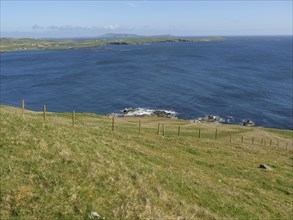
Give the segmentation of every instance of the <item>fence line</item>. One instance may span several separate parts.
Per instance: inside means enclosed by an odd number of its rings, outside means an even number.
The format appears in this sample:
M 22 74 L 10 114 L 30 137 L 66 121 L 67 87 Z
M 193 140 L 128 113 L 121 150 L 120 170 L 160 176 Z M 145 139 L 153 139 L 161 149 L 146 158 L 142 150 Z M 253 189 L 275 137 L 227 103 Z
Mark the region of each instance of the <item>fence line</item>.
M 258 138 L 260 145 L 262 145 L 267 146 L 267 142 L 269 147 L 270 146 L 275 146 L 279 147 L 279 146 L 284 144 L 286 149 L 288 149 L 288 142 L 284 141 L 282 141 L 276 140 L 275 142 L 270 138 L 268 141 L 267 138 Z M 177 134 L 178 138 L 182 133 L 183 135 L 182 128 L 182 127 L 191 125 L 189 124 L 185 124 L 187 125 L 168 125 L 169 130 L 168 128 L 169 133 L 176 133 L 176 126 L 177 128 Z M 157 127 L 157 131 L 156 134 L 159 135 L 161 134 L 160 130 L 162 129 L 162 136 L 165 137 L 167 133 L 166 132 L 166 126 L 167 125 L 158 123 Z M 21 113 L 24 118 L 25 112 L 25 102 L 26 101 L 22 100 L 21 105 Z M 47 114 L 46 105 L 43 105 L 43 118 L 46 123 L 47 118 Z M 74 127 L 76 123 L 76 118 L 75 111 L 72 111 L 72 126 Z M 138 121 L 138 133 L 141 134 L 142 130 L 142 123 L 140 119 Z M 232 135 L 234 133 L 229 133 L 228 137 L 230 143 L 236 143 L 234 137 L 234 141 L 233 142 Z M 114 132 L 115 128 L 117 125 L 115 127 L 115 118 L 113 115 L 112 120 L 112 132 Z M 219 135 L 218 127 L 215 131 L 214 135 L 214 139 L 217 140 L 219 136 Z M 198 139 L 202 139 L 202 133 L 201 128 L 198 128 Z M 251 137 L 251 144 L 253 145 L 257 144 L 256 142 L 257 138 L 249 136 Z M 210 138 L 205 138 L 208 139 L 213 139 L 211 135 L 213 134 L 211 132 L 207 132 L 204 136 L 210 136 Z M 122 127 L 135 128 L 134 126 L 122 125 L 121 125 L 117 127 Z M 244 142 L 244 137 L 245 136 L 241 135 L 241 142 L 239 143 L 243 144 Z M 144 127 L 147 129 L 156 129 L 153 127 Z M 227 137 L 226 136 L 225 134 L 225 136 L 221 138 L 222 140 Z M 283 133 L 283 137 L 285 137 L 285 133 Z M 194 137 L 196 137 L 196 133 L 195 132 Z M 189 132 L 193 132 L 191 131 L 189 130 Z M 237 138 L 239 135 L 235 137 Z

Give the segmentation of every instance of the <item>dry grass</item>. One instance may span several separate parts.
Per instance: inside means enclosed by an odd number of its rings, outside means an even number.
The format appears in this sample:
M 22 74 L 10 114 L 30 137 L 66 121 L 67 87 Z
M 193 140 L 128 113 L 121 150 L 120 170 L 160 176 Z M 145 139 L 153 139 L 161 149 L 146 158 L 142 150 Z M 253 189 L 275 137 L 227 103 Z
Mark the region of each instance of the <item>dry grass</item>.
M 92 114 L 76 114 L 76 126 L 71 126 L 71 113 L 48 113 L 46 122 L 43 121 L 42 113 L 26 111 L 23 118 L 20 109 L 5 106 L 1 106 L 0 184 L 0 219 L 88 219 L 91 211 L 95 211 L 107 219 L 220 219 L 224 218 L 235 219 L 290 219 L 292 215 L 292 176 L 292 131 L 258 128 L 249 128 L 236 126 L 193 123 L 181 120 L 148 117 L 138 118 L 115 118 L 115 131 L 111 133 L 111 118 Z M 157 123 L 166 125 L 165 137 L 156 134 Z M 274 168 L 271 172 L 257 168 L 262 162 Z M 138 133 L 138 122 L 140 118 L 142 124 L 141 134 Z M 178 125 L 181 125 L 181 136 L 177 136 Z M 215 129 L 218 129 L 218 140 L 214 139 Z M 202 131 L 201 139 L 198 138 L 198 128 Z M 266 142 L 266 146 L 260 144 L 263 137 Z M 232 133 L 232 143 L 229 142 L 229 133 Z M 255 137 L 255 144 L 251 143 L 251 137 Z M 275 140 L 269 147 L 269 139 Z M 244 143 L 240 142 L 244 134 Z M 280 146 L 275 145 L 278 139 Z

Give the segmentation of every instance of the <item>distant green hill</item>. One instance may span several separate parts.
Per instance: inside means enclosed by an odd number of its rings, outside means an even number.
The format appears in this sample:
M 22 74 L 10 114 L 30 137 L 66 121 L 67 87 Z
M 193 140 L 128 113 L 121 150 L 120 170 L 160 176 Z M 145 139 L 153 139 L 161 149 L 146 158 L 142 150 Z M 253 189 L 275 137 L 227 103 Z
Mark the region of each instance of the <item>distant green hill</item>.
M 97 213 L 105 219 L 290 219 L 292 215 L 293 190 L 292 153 L 292 131 L 238 126 L 197 123 L 182 120 L 152 117 L 115 118 L 114 131 L 112 131 L 112 117 L 85 113 L 76 114 L 75 125 L 72 126 L 71 113 L 47 113 L 45 122 L 41 112 L 25 111 L 23 117 L 20 109 L 1 105 L 0 156 L 0 219 L 88 219 Z M 274 170 L 270 171 L 258 168 L 260 164 L 266 164 Z M 165 125 L 165 137 L 161 125 L 159 134 L 157 134 L 158 123 Z M 141 133 L 138 129 L 139 120 L 141 121 Z M 181 126 L 179 136 L 177 128 Z M 201 129 L 201 135 L 199 139 L 199 129 Z M 232 138 L 232 143 L 230 143 L 230 133 Z
M 14 51 L 25 50 L 36 50 L 63 49 L 82 48 L 102 46 L 110 45 L 115 44 L 137 44 L 165 42 L 192 42 L 215 41 L 221 41 L 225 39 L 220 37 L 200 38 L 185 38 L 163 37 L 136 37 L 136 35 L 131 36 L 129 35 L 114 35 L 109 34 L 103 37 L 107 39 L 101 39 L 101 35 L 98 39 L 85 39 L 81 40 L 71 39 L 43 39 L 21 38 L 0 38 L 0 52 Z M 113 39 L 108 39 L 112 36 Z

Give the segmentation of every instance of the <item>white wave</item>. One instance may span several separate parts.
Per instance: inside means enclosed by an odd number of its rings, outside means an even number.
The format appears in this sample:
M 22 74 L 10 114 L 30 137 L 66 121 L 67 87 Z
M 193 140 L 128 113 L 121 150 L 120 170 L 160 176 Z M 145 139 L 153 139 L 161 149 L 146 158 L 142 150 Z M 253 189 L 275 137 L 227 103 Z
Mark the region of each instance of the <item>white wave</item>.
M 220 119 L 220 123 L 225 123 L 226 121 L 226 120 L 220 117 L 219 121 Z
M 159 112 L 165 113 L 169 117 L 175 117 L 177 113 L 176 112 L 171 110 L 157 109 L 139 108 L 124 108 L 126 109 L 122 110 L 122 116 L 154 116 Z

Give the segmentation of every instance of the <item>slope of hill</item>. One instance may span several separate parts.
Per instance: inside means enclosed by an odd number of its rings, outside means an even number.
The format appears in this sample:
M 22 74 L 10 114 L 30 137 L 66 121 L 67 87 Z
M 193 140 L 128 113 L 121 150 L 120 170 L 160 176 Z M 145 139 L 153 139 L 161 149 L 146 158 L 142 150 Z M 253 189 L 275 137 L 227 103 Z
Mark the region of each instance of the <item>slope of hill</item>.
M 289 219 L 292 215 L 292 181 L 293 177 L 292 166 L 292 131 L 224 125 L 196 123 L 181 120 L 150 117 L 136 118 L 115 118 L 114 132 L 112 130 L 111 117 L 85 113 L 76 114 L 76 124 L 72 126 L 71 113 L 47 113 L 45 122 L 41 112 L 25 111 L 23 117 L 20 109 L 1 105 L 0 186 L 0 219 L 85 219 L 90 218 L 103 219 L 219 219 Z M 165 124 L 165 136 L 157 133 L 158 123 Z M 272 171 L 258 168 L 261 163 L 273 167 Z M 138 120 L 141 120 L 141 133 L 138 129 Z M 215 129 L 218 129 L 218 136 L 215 140 Z M 178 125 L 182 128 L 178 137 Z M 200 127 L 201 138 L 197 135 Z M 97 212 L 102 217 L 94 217 Z

